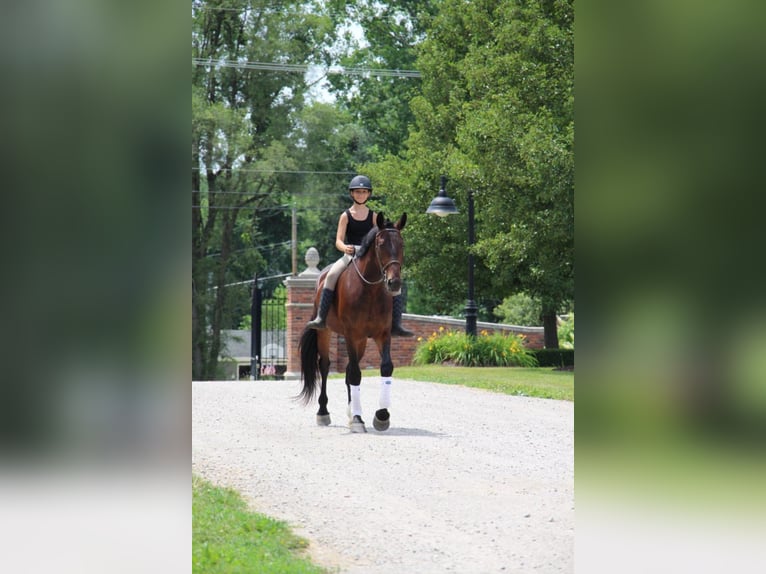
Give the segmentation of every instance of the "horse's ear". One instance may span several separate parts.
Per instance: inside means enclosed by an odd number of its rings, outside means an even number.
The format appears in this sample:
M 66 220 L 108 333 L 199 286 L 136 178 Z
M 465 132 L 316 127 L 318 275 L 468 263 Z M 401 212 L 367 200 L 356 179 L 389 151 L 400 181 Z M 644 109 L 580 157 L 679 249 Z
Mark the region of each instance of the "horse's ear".
M 376 226 L 380 229 L 384 229 L 385 225 L 385 218 L 383 213 L 378 211 L 376 219 Z
M 407 215 L 406 212 L 404 212 L 395 226 L 398 230 L 402 230 L 405 227 L 407 219 Z

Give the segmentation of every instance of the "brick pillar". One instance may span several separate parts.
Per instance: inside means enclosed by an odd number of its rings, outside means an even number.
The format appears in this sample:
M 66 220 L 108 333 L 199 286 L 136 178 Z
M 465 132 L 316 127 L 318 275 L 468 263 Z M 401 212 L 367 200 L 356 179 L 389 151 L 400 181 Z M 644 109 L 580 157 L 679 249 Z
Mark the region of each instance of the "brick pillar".
M 307 250 L 305 257 L 307 268 L 298 275 L 289 277 L 284 281 L 287 291 L 286 316 L 286 331 L 287 377 L 300 377 L 300 366 L 299 341 L 306 324 L 311 318 L 312 314 L 316 280 L 320 273 L 317 265 L 320 259 L 317 250 L 312 247 Z

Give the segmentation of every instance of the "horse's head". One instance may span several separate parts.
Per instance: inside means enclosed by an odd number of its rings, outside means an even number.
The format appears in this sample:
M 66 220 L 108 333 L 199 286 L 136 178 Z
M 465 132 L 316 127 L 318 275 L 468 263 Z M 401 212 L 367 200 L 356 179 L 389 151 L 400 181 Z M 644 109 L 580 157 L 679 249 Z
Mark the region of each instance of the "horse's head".
M 404 243 L 400 231 L 405 227 L 407 216 L 404 212 L 396 223 L 385 220 L 383 213 L 378 213 L 376 221 L 378 231 L 375 237 L 375 249 L 386 289 L 393 295 L 399 295 L 402 287 L 401 270 L 404 259 Z

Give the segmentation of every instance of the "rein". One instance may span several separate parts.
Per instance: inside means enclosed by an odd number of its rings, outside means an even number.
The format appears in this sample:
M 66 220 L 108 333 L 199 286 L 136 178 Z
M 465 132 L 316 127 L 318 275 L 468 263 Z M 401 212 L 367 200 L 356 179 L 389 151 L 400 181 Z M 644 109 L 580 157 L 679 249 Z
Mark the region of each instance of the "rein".
M 377 281 L 370 281 L 365 278 L 359 269 L 357 263 L 357 257 L 352 258 L 352 263 L 358 275 L 363 282 L 368 285 L 375 285 L 381 283 L 385 280 L 385 270 L 390 266 L 394 264 L 399 264 L 401 267 L 401 262 L 395 259 L 393 259 L 383 266 L 379 253 L 377 242 L 374 247 L 381 276 Z M 398 229 L 385 228 L 387 229 L 380 230 L 375 236 L 377 238 L 381 234 L 385 232 L 393 232 L 400 233 Z

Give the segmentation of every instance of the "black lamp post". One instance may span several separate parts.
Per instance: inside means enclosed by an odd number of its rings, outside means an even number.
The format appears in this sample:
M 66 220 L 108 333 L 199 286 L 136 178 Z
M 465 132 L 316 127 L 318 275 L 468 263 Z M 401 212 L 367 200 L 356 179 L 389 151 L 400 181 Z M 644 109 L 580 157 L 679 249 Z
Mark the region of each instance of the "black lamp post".
M 474 227 L 474 211 L 473 190 L 468 190 L 468 240 L 469 244 L 468 261 L 468 298 L 465 309 L 466 327 L 466 334 L 472 336 L 476 336 L 477 332 L 477 312 L 478 308 L 474 299 L 474 258 L 471 249 L 475 242 Z M 451 214 L 457 214 L 458 212 L 453 200 L 446 193 L 446 177 L 441 175 L 441 187 L 437 196 L 433 199 L 426 212 L 428 214 L 434 214 L 440 217 L 444 217 Z

